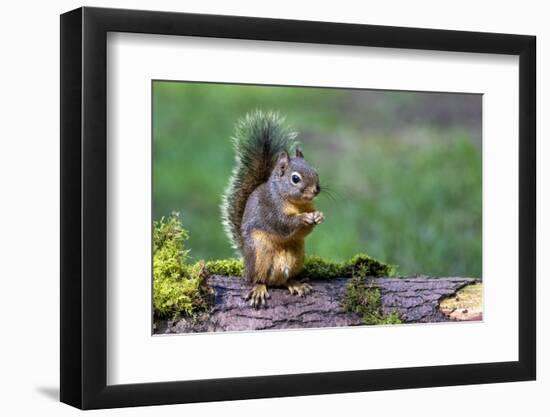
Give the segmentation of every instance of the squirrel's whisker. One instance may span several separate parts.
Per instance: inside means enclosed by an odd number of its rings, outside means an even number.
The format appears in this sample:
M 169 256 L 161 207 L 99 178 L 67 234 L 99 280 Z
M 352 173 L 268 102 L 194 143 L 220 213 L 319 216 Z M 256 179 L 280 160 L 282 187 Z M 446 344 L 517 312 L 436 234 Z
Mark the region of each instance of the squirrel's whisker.
M 335 202 L 337 201 L 335 197 L 330 193 L 325 191 L 321 193 L 320 196 L 324 197 L 326 196 L 331 202 Z
M 339 193 L 331 187 L 323 184 L 320 188 L 320 195 L 325 195 L 331 199 L 331 200 L 336 201 L 339 199 L 342 200 L 341 195 L 340 193 Z

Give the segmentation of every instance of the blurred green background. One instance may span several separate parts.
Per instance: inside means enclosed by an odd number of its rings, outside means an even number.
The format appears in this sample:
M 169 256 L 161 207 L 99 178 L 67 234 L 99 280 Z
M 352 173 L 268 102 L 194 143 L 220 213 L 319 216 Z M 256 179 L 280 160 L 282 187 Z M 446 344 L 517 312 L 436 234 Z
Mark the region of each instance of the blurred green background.
M 154 220 L 178 210 L 184 227 L 191 233 L 188 245 L 192 259 L 216 259 L 234 256 L 221 226 L 219 211 L 220 199 L 235 160 L 230 141 L 236 120 L 254 109 L 279 111 L 299 133 L 299 139 L 307 161 L 318 169 L 322 186 L 331 188 L 333 197 L 322 193 L 317 199 L 316 207 L 325 213 L 326 221 L 309 236 L 306 242 L 306 253 L 343 261 L 358 252 L 366 252 L 384 261 L 398 265 L 398 274 L 423 274 L 445 276 L 481 276 L 482 258 L 482 210 L 481 95 L 461 94 L 259 86 L 153 81 L 153 212 Z

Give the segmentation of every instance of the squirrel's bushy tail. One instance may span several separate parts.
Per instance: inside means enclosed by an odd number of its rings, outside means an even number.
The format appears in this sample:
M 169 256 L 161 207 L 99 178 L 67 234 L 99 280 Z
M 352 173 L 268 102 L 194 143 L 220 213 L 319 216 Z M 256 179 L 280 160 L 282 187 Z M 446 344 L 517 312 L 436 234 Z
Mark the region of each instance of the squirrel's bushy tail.
M 296 132 L 284 125 L 284 120 L 278 113 L 270 112 L 255 111 L 248 114 L 237 122 L 235 133 L 232 139 L 235 155 L 235 164 L 228 184 L 224 193 L 221 208 L 223 225 L 233 247 L 239 251 L 242 247 L 242 239 L 240 231 L 242 219 L 248 197 L 257 187 L 268 180 L 277 160 L 278 154 L 283 151 L 290 151 L 295 145 Z

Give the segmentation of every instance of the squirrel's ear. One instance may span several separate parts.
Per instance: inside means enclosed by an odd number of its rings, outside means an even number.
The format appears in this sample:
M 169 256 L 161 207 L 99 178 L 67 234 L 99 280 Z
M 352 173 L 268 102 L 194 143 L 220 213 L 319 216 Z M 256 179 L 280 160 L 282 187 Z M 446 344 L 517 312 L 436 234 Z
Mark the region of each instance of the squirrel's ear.
M 296 157 L 300 158 L 304 158 L 304 156 L 300 148 L 297 147 L 295 153 L 296 151 Z
M 282 151 L 281 153 L 280 151 L 278 158 L 277 167 L 280 176 L 283 176 L 289 164 L 290 158 L 287 152 L 286 151 Z

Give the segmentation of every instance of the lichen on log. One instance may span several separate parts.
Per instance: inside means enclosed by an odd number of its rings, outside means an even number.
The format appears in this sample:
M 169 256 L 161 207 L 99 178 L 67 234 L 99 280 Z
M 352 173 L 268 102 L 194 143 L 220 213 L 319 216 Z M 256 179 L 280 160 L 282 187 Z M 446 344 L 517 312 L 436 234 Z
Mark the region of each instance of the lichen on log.
M 482 320 L 483 314 L 483 289 L 481 283 L 474 283 L 474 284 L 466 286 L 461 289 L 455 294 L 441 301 L 440 305 L 440 309 L 446 316 L 452 320 L 467 321 L 477 321 Z

